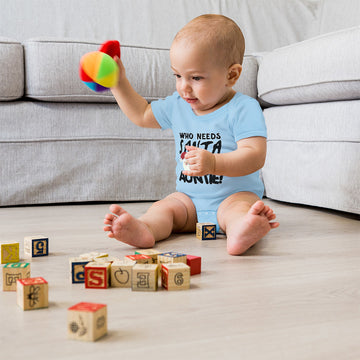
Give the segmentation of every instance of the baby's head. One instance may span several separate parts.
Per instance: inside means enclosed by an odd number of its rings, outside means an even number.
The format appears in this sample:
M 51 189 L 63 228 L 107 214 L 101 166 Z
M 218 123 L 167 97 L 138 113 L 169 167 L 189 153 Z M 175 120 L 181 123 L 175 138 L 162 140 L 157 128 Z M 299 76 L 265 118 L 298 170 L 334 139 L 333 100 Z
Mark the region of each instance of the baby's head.
M 203 15 L 194 19 L 178 32 L 172 44 L 170 51 L 171 67 L 176 77 L 176 88 L 180 96 L 191 105 L 192 110 L 199 115 L 214 111 L 231 100 L 235 92 L 232 88 L 240 77 L 244 52 L 244 38 L 241 31 L 234 21 L 224 16 L 218 15 Z
M 220 66 L 229 67 L 234 64 L 238 64 L 242 65 L 245 48 L 245 41 L 241 30 L 235 22 L 226 16 L 211 14 L 205 14 L 207 15 L 202 15 L 192 20 L 179 31 L 174 38 L 173 45 L 178 42 L 182 42 L 186 43 L 190 46 L 199 46 L 208 51 L 208 56 L 212 57 L 215 62 Z

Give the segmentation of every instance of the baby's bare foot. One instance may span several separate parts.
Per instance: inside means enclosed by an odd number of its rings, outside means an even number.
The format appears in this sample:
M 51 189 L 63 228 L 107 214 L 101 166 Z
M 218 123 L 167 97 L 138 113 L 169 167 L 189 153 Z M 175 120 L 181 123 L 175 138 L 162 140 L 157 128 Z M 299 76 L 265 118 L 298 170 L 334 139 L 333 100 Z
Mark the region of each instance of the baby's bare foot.
M 227 245 L 228 253 L 232 255 L 238 255 L 242 254 L 267 234 L 270 230 L 279 226 L 279 222 L 269 222 L 275 219 L 276 217 L 272 209 L 261 201 L 257 201 L 250 209 L 246 215 L 238 222 L 235 223 L 228 227 L 227 232 Z
M 135 218 L 118 205 L 110 205 L 110 212 L 112 213 L 106 215 L 104 221 L 104 231 L 108 232 L 108 237 L 116 239 L 125 243 L 136 247 L 145 248 L 153 247 L 155 242 L 154 237 L 147 225 L 141 221 Z

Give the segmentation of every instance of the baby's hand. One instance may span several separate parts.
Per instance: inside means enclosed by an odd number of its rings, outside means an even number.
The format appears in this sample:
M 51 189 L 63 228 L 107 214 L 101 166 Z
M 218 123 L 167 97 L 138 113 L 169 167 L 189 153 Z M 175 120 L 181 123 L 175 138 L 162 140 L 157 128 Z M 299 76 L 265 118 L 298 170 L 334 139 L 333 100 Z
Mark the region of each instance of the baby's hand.
M 184 170 L 183 173 L 184 175 L 193 176 L 201 176 L 211 174 L 215 171 L 215 155 L 205 149 L 201 149 L 193 146 L 186 146 L 186 150 L 188 151 L 185 156 L 187 163 L 190 167 L 190 170 Z
M 115 55 L 113 59 L 114 59 L 117 64 L 119 68 L 119 73 L 118 84 L 126 78 L 125 69 L 125 68 L 120 58 L 116 55 Z

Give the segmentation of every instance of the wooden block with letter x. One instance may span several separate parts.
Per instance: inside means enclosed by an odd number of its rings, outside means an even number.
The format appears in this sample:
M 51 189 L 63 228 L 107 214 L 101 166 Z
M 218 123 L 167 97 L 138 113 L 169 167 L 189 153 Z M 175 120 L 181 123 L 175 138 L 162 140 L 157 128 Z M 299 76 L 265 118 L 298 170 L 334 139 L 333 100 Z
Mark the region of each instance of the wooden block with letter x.
M 158 264 L 137 264 L 133 266 L 132 275 L 132 291 L 157 291 L 158 287 Z
M 85 288 L 92 288 L 105 289 L 109 287 L 110 283 L 110 270 L 111 264 L 107 263 L 89 262 L 85 267 Z
M 170 291 L 175 290 L 186 290 L 190 288 L 190 268 L 188 265 L 181 263 L 166 263 L 162 265 L 162 278 L 161 276 L 162 285 L 165 289 Z
M 35 278 L 30 278 L 17 280 L 17 304 L 24 310 L 30 310 L 48 307 L 48 284 L 46 280 L 40 276 Z
M 0 243 L 1 264 L 14 263 L 15 263 L 19 262 L 19 242 L 15 242 L 11 243 L 10 242 L 8 243 Z
M 71 339 L 86 341 L 94 341 L 107 334 L 107 306 L 103 304 L 90 303 L 86 302 L 82 302 L 68 308 L 68 317 L 67 321 L 68 325 L 68 338 Z
M 216 238 L 216 225 L 212 223 L 197 223 L 196 226 L 196 237 L 201 240 L 215 240 Z
M 30 263 L 9 263 L 3 266 L 3 291 L 16 291 L 17 287 L 17 280 L 30 277 Z
M 47 256 L 49 252 L 49 240 L 46 236 L 42 235 L 37 235 L 35 236 L 28 236 L 24 238 L 24 254 L 26 258 L 45 256 Z

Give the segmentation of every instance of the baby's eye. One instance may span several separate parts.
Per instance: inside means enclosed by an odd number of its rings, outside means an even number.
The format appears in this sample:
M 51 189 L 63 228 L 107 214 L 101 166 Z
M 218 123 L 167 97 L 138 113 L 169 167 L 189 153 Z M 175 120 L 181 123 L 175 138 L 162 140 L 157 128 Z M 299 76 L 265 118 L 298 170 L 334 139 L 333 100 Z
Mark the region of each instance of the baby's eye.
M 194 76 L 193 79 L 195 81 L 199 81 L 203 79 L 203 77 L 198 76 Z
M 181 75 L 177 74 L 173 74 L 177 79 L 181 78 Z

